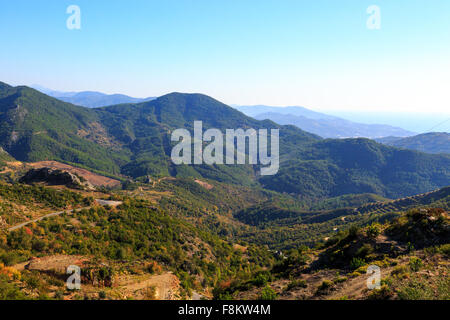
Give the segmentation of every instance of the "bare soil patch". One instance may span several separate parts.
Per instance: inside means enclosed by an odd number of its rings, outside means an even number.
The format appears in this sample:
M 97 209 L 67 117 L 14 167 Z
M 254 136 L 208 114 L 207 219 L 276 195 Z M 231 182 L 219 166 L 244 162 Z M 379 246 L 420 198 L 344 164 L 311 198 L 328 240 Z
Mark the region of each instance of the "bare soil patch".
M 68 266 L 72 265 L 76 265 L 80 267 L 89 259 L 85 257 L 78 255 L 71 256 L 67 255 L 56 255 L 54 256 L 50 256 L 39 258 L 34 258 L 29 261 L 24 267 L 25 269 L 30 270 L 34 270 L 42 272 L 47 272 L 51 271 L 61 273 L 65 273 Z
M 212 185 L 206 182 L 196 179 L 195 182 L 202 186 L 203 187 L 208 190 L 210 190 L 214 187 Z
M 123 276 L 118 279 L 117 285 L 122 293 L 127 296 L 133 297 L 137 299 L 148 299 L 147 293 L 149 289 L 154 288 L 154 299 L 161 300 L 175 300 L 178 296 L 179 284 L 179 280 L 172 272 L 169 272 L 158 275 L 129 275 Z
M 55 161 L 39 161 L 41 162 L 29 163 L 30 166 L 37 169 L 47 167 L 47 168 L 64 170 L 82 177 L 95 186 L 114 187 L 120 185 L 120 181 L 114 179 L 99 175 L 85 169 L 75 167 Z

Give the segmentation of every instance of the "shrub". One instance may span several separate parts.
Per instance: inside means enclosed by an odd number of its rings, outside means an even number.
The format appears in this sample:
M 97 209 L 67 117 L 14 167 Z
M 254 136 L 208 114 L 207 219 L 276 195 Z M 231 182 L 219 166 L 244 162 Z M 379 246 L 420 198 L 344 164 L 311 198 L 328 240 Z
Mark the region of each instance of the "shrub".
M 32 289 L 37 289 L 41 287 L 41 279 L 39 275 L 34 273 L 32 274 L 30 274 L 25 277 L 24 278 L 25 283 Z
M 392 276 L 399 278 L 403 278 L 408 276 L 408 271 L 406 266 L 404 265 L 398 265 L 400 266 L 396 266 L 391 273 Z
M 415 272 L 419 271 L 420 269 L 423 265 L 423 263 L 421 259 L 416 257 L 411 257 L 409 262 L 409 266 L 412 271 Z
M 58 300 L 62 300 L 64 296 L 63 291 L 59 290 L 55 292 L 54 299 Z
M 47 247 L 47 242 L 43 240 L 39 239 L 38 239 L 32 242 L 32 249 L 36 251 L 41 252 L 45 251 Z
M 349 230 L 348 233 L 348 237 L 351 239 L 355 239 L 360 235 L 361 231 L 361 229 L 360 228 L 356 226 L 352 226 Z
M 26 298 L 24 294 L 22 293 L 18 287 L 11 283 L 9 283 L 9 281 L 8 277 L 4 275 L 0 275 L 0 300 L 21 300 Z
M 307 286 L 307 285 L 306 281 L 302 279 L 297 279 L 299 280 L 293 280 L 287 285 L 286 290 L 290 290 L 296 288 L 306 288 Z
M 363 274 L 367 273 L 368 266 L 366 265 L 362 265 L 364 266 L 361 266 L 357 269 L 355 271 L 361 274 Z
M 3 267 L 1 263 L 0 266 L 0 273 L 9 277 L 9 279 L 18 280 L 22 279 L 21 278 L 21 272 L 12 267 Z
M 357 257 L 364 258 L 375 250 L 373 248 L 370 244 L 365 244 L 357 250 L 356 255 Z
M 384 284 L 378 289 L 374 289 L 369 293 L 368 298 L 368 299 L 373 300 L 385 300 L 390 298 L 391 296 L 392 298 L 392 292 L 388 285 Z
M 150 274 L 160 274 L 162 271 L 162 267 L 156 262 L 152 262 L 148 265 L 147 269 Z
M 268 284 L 262 291 L 260 296 L 260 300 L 275 300 L 277 299 L 277 295 L 274 289 L 272 289 Z
M 353 278 L 357 277 L 361 275 L 362 274 L 356 271 L 353 272 L 348 275 L 348 276 L 352 278 Z
M 389 277 L 381 279 L 380 284 L 383 285 L 391 286 L 392 284 L 392 279 Z
M 329 280 L 324 280 L 320 286 L 319 285 L 318 291 L 325 291 L 329 289 L 333 286 L 333 282 Z
M 445 245 L 441 245 L 438 249 L 438 251 L 445 255 L 450 256 L 450 244 L 443 244 Z
M 365 265 L 366 263 L 364 259 L 356 257 L 354 257 L 350 262 L 350 268 L 354 270 L 359 268 L 360 267 Z
M 265 286 L 271 279 L 271 276 L 269 272 L 265 271 L 262 271 L 258 272 L 252 282 L 255 285 L 259 287 Z
M 433 289 L 431 288 L 427 285 L 418 281 L 411 281 L 405 286 L 399 290 L 398 295 L 399 299 L 404 300 L 426 300 L 433 299 L 434 296 Z
M 233 300 L 233 296 L 229 293 L 227 292 L 225 293 L 220 293 L 216 296 L 214 296 L 214 299 L 217 300 L 226 300 L 228 301 Z
M 344 282 L 348 280 L 348 278 L 344 276 L 340 277 L 339 277 L 333 280 L 335 281 L 332 281 L 336 284 Z
M 367 230 L 367 235 L 372 238 L 376 238 L 380 233 L 381 232 L 381 228 L 380 224 L 376 223 L 374 223 L 368 227 Z

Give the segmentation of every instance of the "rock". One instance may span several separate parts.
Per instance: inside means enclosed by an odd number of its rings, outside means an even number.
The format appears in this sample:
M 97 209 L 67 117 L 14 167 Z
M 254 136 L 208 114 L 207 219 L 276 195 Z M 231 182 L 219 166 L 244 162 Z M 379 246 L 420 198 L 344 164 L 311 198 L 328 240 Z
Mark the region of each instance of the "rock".
M 44 167 L 39 169 L 32 169 L 27 172 L 19 181 L 21 183 L 27 183 L 25 184 L 40 182 L 44 182 L 50 185 L 64 185 L 70 188 L 81 189 L 86 189 L 93 190 L 94 188 L 90 183 L 81 178 L 76 175 L 66 171 L 55 169 L 48 168 Z

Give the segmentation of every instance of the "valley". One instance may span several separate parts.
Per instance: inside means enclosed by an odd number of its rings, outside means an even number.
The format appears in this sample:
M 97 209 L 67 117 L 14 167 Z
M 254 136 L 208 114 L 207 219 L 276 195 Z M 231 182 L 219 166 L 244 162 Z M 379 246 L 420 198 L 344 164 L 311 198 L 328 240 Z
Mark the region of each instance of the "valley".
M 18 228 L 2 227 L 0 258 L 3 264 L 0 271 L 19 292 L 8 285 L 4 290 L 21 298 L 94 299 L 188 299 L 200 295 L 208 298 L 259 299 L 265 289 L 279 299 L 314 299 L 333 298 L 366 299 L 370 293 L 364 289 L 366 277 L 363 272 L 346 271 L 346 269 L 324 270 L 317 264 L 326 253 L 330 245 L 354 229 L 378 228 L 383 231 L 391 222 L 403 218 L 408 210 L 427 210 L 434 207 L 450 208 L 450 189 L 446 188 L 420 195 L 396 200 L 380 201 L 375 197 L 354 197 L 365 203 L 358 207 L 346 208 L 347 196 L 341 205 L 345 207 L 312 212 L 305 210 L 309 206 L 289 196 L 247 187 L 240 187 L 207 180 L 172 178 L 146 183 L 128 185 L 127 189 L 103 190 L 103 201 L 92 201 L 94 193 L 60 186 L 13 186 L 4 181 L 0 184 L 9 194 L 1 197 L 3 205 L 6 199 L 26 199 L 14 195 L 26 192 L 34 203 L 43 191 L 53 198 L 62 193 L 90 206 L 72 211 L 67 203 L 51 200 L 39 205 L 50 210 L 59 206 L 63 210 L 45 219 L 38 219 Z M 406 246 L 380 236 L 376 246 L 385 247 L 390 243 L 400 247 L 398 255 L 383 262 L 383 273 L 390 274 L 394 269 L 393 264 L 409 264 Z M 71 291 L 64 288 L 65 268 L 75 263 L 82 266 L 82 291 Z M 438 261 L 444 261 L 445 253 L 426 255 L 419 246 L 413 253 L 425 261 L 430 269 Z M 448 235 L 442 235 L 431 247 L 448 242 Z M 257 221 L 244 218 L 257 207 Z M 288 272 L 280 273 L 280 265 L 289 262 Z M 332 282 L 326 289 L 320 289 L 327 280 Z M 11 211 L 3 211 L 0 216 L 9 217 Z M 340 206 L 336 200 L 326 206 Z M 442 280 L 434 279 L 433 286 Z
M 442 299 L 448 296 L 445 276 L 448 271 L 448 212 L 450 205 L 450 156 L 446 154 L 430 154 L 383 145 L 368 139 L 325 139 L 290 125 L 281 125 L 268 120 L 256 120 L 210 97 L 199 94 L 172 93 L 149 101 L 96 108 L 85 108 L 60 101 L 27 87 L 12 87 L 0 82 L 0 299 L 112 300 L 131 299 L 395 299 L 414 298 L 412 291 L 418 290 L 431 299 Z M 173 164 L 170 151 L 176 144 L 170 137 L 177 128 L 185 128 L 191 135 L 195 130 L 194 122 L 202 120 L 204 130 L 216 128 L 223 132 L 230 128 L 279 130 L 280 160 L 278 174 L 260 176 L 261 164 Z M 369 264 L 381 267 L 385 278 L 379 291 L 367 291 L 365 284 Z M 66 270 L 71 264 L 81 267 L 81 290 L 68 290 Z M 420 279 L 425 286 L 418 288 L 414 279 Z
M 103 318 L 125 312 L 174 319 L 286 319 L 308 313 L 320 318 L 374 314 L 400 319 L 424 310 L 444 315 L 450 299 L 450 62 L 450 1 L 349 1 L 284 1 L 262 0 L 231 1 L 187 0 L 165 1 L 87 1 L 17 0 L 2 2 L 0 12 L 3 48 L 0 52 L 0 305 L 4 314 L 60 316 L 67 314 Z

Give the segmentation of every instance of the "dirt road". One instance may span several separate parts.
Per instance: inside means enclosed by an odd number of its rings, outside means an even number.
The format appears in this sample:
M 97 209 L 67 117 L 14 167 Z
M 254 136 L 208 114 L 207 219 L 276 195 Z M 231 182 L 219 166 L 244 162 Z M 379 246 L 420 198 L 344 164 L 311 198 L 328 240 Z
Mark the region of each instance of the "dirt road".
M 34 223 L 43 220 L 43 219 L 61 215 L 62 214 L 66 212 L 69 213 L 75 213 L 85 209 L 89 209 L 92 207 L 84 207 L 86 208 L 82 208 L 70 210 L 65 210 L 51 213 L 47 214 L 35 219 L 27 221 L 7 229 L 9 232 L 14 231 L 32 223 Z M 123 203 L 120 201 L 113 201 L 97 199 L 96 200 L 97 203 L 103 206 L 109 205 L 110 206 L 117 206 Z
M 85 207 L 87 208 L 83 208 L 72 210 L 66 210 L 52 213 L 44 215 L 44 216 L 31 220 L 25 222 L 9 228 L 7 229 L 9 232 L 14 231 L 32 223 L 34 223 L 42 220 L 46 218 L 57 216 L 62 214 L 66 212 L 69 213 L 76 212 L 80 211 L 84 209 L 90 209 L 90 207 Z

